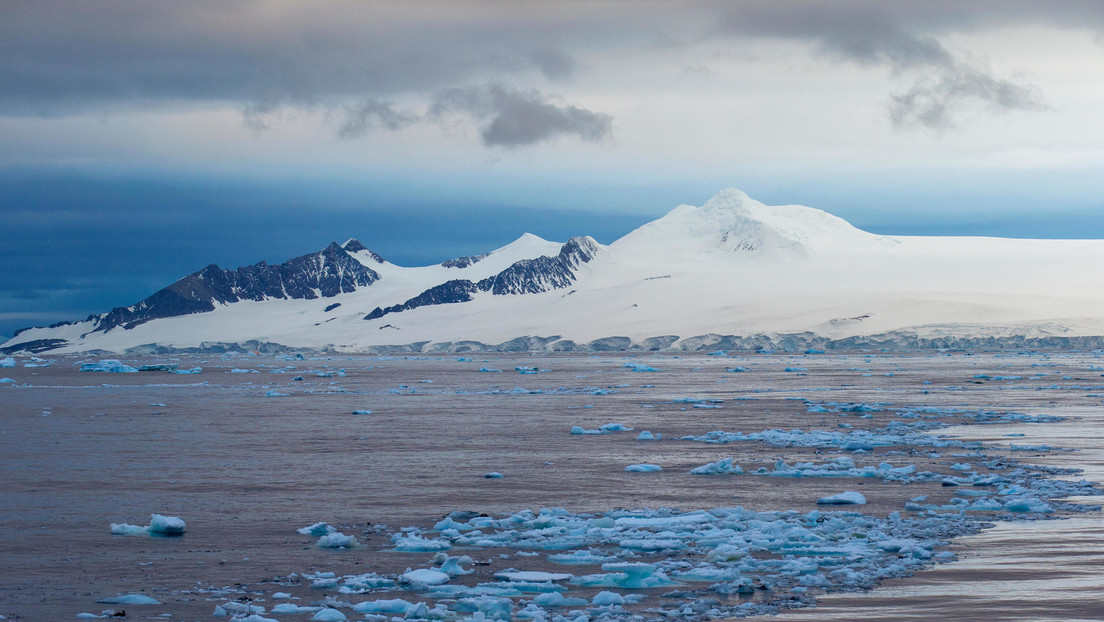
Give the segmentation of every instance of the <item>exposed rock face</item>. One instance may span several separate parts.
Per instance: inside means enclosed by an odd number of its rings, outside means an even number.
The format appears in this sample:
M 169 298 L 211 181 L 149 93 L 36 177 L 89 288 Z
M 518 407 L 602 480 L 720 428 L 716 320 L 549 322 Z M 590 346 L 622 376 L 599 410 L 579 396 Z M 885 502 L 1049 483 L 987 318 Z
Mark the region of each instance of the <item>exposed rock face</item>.
M 444 261 L 440 265 L 447 268 L 454 268 L 461 269 L 466 268 L 484 259 L 490 254 L 485 253 L 484 254 L 460 257 Z
M 476 284 L 469 280 L 463 279 L 454 279 L 433 287 L 399 305 L 395 305 L 385 308 L 377 307 L 363 319 L 369 320 L 380 318 L 387 314 L 408 310 L 423 306 L 466 302 L 471 301 L 478 288 Z
M 362 264 L 350 255 L 347 249 L 333 242 L 321 251 L 295 258 L 275 266 L 262 262 L 233 270 L 223 269 L 214 264 L 179 280 L 135 305 L 116 308 L 101 317 L 93 331 L 105 331 L 118 326 L 128 329 L 154 319 L 212 311 L 217 303 L 226 304 L 244 300 L 287 299 L 312 299 L 352 292 L 358 288 L 370 285 L 379 279 L 379 274 Z M 345 245 L 350 246 L 355 239 Z
M 573 237 L 564 245 L 557 256 L 543 256 L 532 259 L 518 261 L 503 271 L 478 283 L 480 291 L 490 291 L 497 295 L 539 293 L 569 286 L 576 280 L 575 270 L 582 264 L 589 262 L 594 256 L 598 249 L 597 243 L 590 237 Z
M 463 279 L 454 279 L 428 289 L 401 304 L 383 308 L 377 307 L 363 319 L 368 320 L 376 319 L 388 314 L 430 305 L 470 302 L 478 291 L 490 292 L 496 295 L 507 295 L 541 293 L 570 286 L 576 279 L 576 271 L 579 266 L 592 260 L 599 248 L 596 242 L 590 237 L 575 237 L 566 242 L 557 255 L 521 260 L 495 275 L 476 282 Z M 471 258 L 457 258 L 449 262 L 455 262 Z

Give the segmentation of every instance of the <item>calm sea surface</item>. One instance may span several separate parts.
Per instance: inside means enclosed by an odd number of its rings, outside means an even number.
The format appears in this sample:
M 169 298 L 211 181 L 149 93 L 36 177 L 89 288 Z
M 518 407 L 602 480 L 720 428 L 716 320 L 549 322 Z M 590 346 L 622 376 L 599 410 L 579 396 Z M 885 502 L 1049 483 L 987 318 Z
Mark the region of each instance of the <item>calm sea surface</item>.
M 130 365 L 166 362 L 203 369 L 199 374 L 78 372 L 80 357 L 47 357 L 49 366 L 2 368 L 0 388 L 0 614 L 19 620 L 62 620 L 112 607 L 127 609 L 131 618 L 209 620 L 217 602 L 210 590 L 227 586 L 255 587 L 292 572 L 391 573 L 426 564 L 427 554 L 380 553 L 390 532 L 408 524 L 427 528 L 451 510 L 469 510 L 495 515 L 562 506 L 573 512 L 603 512 L 614 508 L 673 507 L 689 510 L 740 505 L 757 510 L 814 510 L 816 498 L 851 488 L 868 496 L 864 512 L 885 516 L 920 494 L 942 503 L 954 494 L 937 483 L 902 484 L 822 478 L 702 477 L 689 475 L 690 468 L 730 456 L 749 470 L 783 460 L 827 460 L 812 449 L 781 448 L 747 442 L 721 446 L 677 440 L 715 430 L 824 429 L 885 425 L 879 411 L 871 419 L 810 411 L 808 403 L 839 402 L 1059 415 L 1065 422 L 959 426 L 934 432 L 1006 446 L 1011 442 L 1079 450 L 1011 452 L 1024 463 L 1084 468 L 1090 481 L 1104 482 L 1104 356 L 1088 353 L 680 356 L 614 355 L 469 355 L 425 358 L 206 356 L 123 358 Z M 850 620 L 1104 620 L 1104 516 L 1094 511 L 1063 520 L 1005 523 L 952 544 L 960 559 L 865 593 L 824 596 L 818 608 L 787 612 L 777 619 Z M 109 523 L 146 525 L 152 512 L 184 517 L 189 531 L 179 539 L 111 536 Z M 319 549 L 294 531 L 319 520 L 338 526 L 368 545 L 348 552 Z M 95 604 L 95 600 L 123 593 L 149 593 L 164 605 L 139 607 Z M 568 434 L 574 424 L 591 429 L 615 421 L 636 430 L 592 437 Z M 662 473 L 625 473 L 625 465 L 647 462 L 663 466 Z M 911 462 L 944 473 L 951 461 L 916 458 Z M 694 408 L 680 398 L 723 400 L 719 408 Z M 664 435 L 659 444 L 636 441 L 641 429 Z M 641 363 L 659 371 L 635 372 L 625 362 Z M 319 597 L 305 587 L 291 590 L 306 600 Z M 518 374 L 518 365 L 548 372 Z

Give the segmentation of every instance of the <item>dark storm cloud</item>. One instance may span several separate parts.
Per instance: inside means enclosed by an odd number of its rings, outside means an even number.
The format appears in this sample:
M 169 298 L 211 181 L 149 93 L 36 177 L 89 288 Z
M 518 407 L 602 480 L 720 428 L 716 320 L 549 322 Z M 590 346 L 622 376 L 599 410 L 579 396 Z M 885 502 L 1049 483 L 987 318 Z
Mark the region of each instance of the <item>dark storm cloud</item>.
M 570 77 L 576 62 L 558 45 L 557 36 L 533 21 L 530 12 L 478 3 L 294 2 L 233 2 L 198 0 L 184 3 L 113 0 L 75 3 L 45 0 L 5 3 L 0 24 L 0 105 L 10 114 L 56 114 L 117 101 L 200 100 L 259 102 L 327 103 L 336 98 L 374 97 L 436 90 L 488 74 L 542 74 L 559 79 Z
M 409 96 L 428 103 L 439 91 L 502 82 L 540 88 L 533 80 L 569 80 L 578 73 L 581 56 L 613 53 L 624 56 L 659 45 L 675 46 L 704 41 L 780 39 L 809 44 L 814 53 L 833 60 L 889 70 L 913 78 L 914 87 L 890 100 L 891 113 L 902 118 L 952 118 L 970 104 L 994 110 L 1038 108 L 1008 104 L 1007 93 L 1032 89 L 990 73 L 956 55 L 945 44 L 946 35 L 1001 27 L 1041 25 L 1104 32 L 1104 3 L 1094 0 L 1038 1 L 1018 0 L 933 1 L 895 0 L 762 0 L 631 3 L 615 0 L 580 3 L 523 3 L 494 0 L 397 2 L 257 0 L 227 3 L 220 0 L 195 0 L 191 2 L 16 0 L 5 3 L 0 21 L 0 115 L 63 115 L 103 107 L 189 101 L 229 103 L 243 110 L 243 122 L 261 132 L 283 105 L 347 109 L 341 135 L 358 136 L 374 127 L 397 128 L 409 123 L 403 112 L 375 105 Z M 571 134 L 586 140 L 609 133 L 602 114 L 538 100 L 500 111 L 483 130 L 488 144 L 527 144 L 551 135 Z M 972 76 L 976 85 L 1007 85 L 1005 89 L 962 85 L 964 76 Z M 559 127 L 546 136 L 536 128 Z
M 612 133 L 612 116 L 565 104 L 559 104 L 551 98 L 535 90 L 516 90 L 497 85 L 448 89 L 438 94 L 429 114 L 438 120 L 451 114 L 460 113 L 471 117 L 481 124 L 481 137 L 484 145 L 512 147 L 528 145 L 564 136 L 574 136 L 586 142 L 598 142 L 609 138 Z

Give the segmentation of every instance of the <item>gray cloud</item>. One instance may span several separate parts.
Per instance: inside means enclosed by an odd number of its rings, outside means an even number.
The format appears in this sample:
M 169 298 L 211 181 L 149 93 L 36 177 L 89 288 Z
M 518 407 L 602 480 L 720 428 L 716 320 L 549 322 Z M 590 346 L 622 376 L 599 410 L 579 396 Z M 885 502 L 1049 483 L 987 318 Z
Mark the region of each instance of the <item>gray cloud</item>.
M 957 112 L 978 103 L 993 112 L 1026 111 L 1045 110 L 1049 108 L 1038 89 L 995 78 L 974 68 L 966 66 L 958 66 L 942 73 L 937 79 L 920 81 L 906 92 L 892 95 L 889 111 L 891 121 L 897 128 L 920 127 L 936 130 L 945 130 L 955 125 L 954 117 Z
M 719 22 L 720 35 L 746 37 L 756 34 L 809 41 L 824 57 L 865 66 L 886 66 L 898 75 L 916 74 L 914 85 L 903 93 L 891 94 L 887 107 L 891 123 L 899 129 L 922 128 L 944 131 L 959 125 L 958 117 L 971 108 L 979 106 L 991 112 L 1049 110 L 1038 88 L 997 77 L 985 69 L 955 56 L 936 37 L 949 32 L 1015 23 L 1048 22 L 1066 27 L 1073 26 L 1080 17 L 1082 26 L 1095 23 L 1098 29 L 1104 16 L 1098 2 L 1059 2 L 1049 5 L 1053 11 L 1044 11 L 1036 4 L 1012 0 L 997 3 L 981 1 L 961 5 L 938 2 L 857 1 L 772 3 L 752 0 L 722 7 Z
M 353 106 L 348 106 L 343 109 L 343 118 L 337 130 L 338 138 L 348 139 L 362 137 L 375 127 L 379 127 L 393 131 L 400 130 L 417 122 L 421 119 L 421 115 L 411 111 L 397 109 L 392 103 L 369 98 Z
M 625 55 L 656 45 L 678 46 L 709 40 L 783 39 L 807 44 L 821 57 L 916 76 L 916 86 L 890 100 L 891 110 L 921 109 L 907 101 L 938 100 L 939 90 L 973 93 L 930 108 L 932 118 L 954 119 L 965 100 L 1001 106 L 1002 93 L 1031 88 L 998 78 L 956 56 L 943 43 L 949 34 L 1038 24 L 1104 33 L 1104 4 L 1096 0 L 973 0 L 967 3 L 949 0 L 825 0 L 653 1 L 631 11 L 619 0 L 567 4 L 506 2 L 501 0 L 423 0 L 419 2 L 340 0 L 330 2 L 245 0 L 229 4 L 220 0 L 192 0 L 186 3 L 113 0 L 74 3 L 67 0 L 8 0 L 0 24 L 0 114 L 56 116 L 113 106 L 133 107 L 194 101 L 228 103 L 243 110 L 243 123 L 262 132 L 282 106 L 347 109 L 339 134 L 357 137 L 372 127 L 400 127 L 409 122 L 402 112 L 365 105 L 411 97 L 430 103 L 437 92 L 473 84 L 504 82 L 541 88 L 540 80 L 570 80 L 587 55 Z M 490 144 L 520 144 L 549 137 L 532 128 L 561 127 L 550 135 L 573 133 L 583 139 L 608 133 L 599 113 L 552 104 L 520 100 L 516 107 L 491 118 L 483 139 Z M 959 83 L 965 66 L 982 82 L 1009 88 L 931 87 Z
M 561 136 L 573 136 L 585 142 L 597 142 L 610 138 L 612 134 L 612 116 L 567 104 L 559 104 L 553 99 L 535 90 L 514 90 L 498 85 L 480 87 L 456 88 L 445 90 L 438 94 L 430 111 L 432 117 L 440 119 L 450 114 L 459 113 L 469 116 L 482 124 L 481 137 L 484 144 L 490 146 L 518 147 L 551 140 Z
M 555 50 L 542 49 L 532 52 L 529 57 L 545 77 L 554 80 L 563 80 L 570 79 L 574 74 L 577 68 L 577 62 L 571 57 Z

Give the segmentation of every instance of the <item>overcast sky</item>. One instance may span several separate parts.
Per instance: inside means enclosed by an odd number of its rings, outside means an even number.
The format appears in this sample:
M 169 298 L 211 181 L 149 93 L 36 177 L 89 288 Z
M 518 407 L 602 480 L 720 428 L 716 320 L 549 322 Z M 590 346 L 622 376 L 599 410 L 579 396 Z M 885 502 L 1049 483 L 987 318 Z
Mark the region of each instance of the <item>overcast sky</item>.
M 70 319 L 132 302 L 211 262 L 230 267 L 262 260 L 280 261 L 353 236 L 399 264 L 430 263 L 503 245 L 527 230 L 554 239 L 589 233 L 606 243 L 681 203 L 699 204 L 722 188 L 735 186 L 768 203 L 801 203 L 831 211 L 864 228 L 886 233 L 1104 238 L 1104 2 L 977 1 L 474 2 L 140 1 L 59 2 L 36 0 L 0 3 L 0 240 L 0 335 L 29 324 Z

